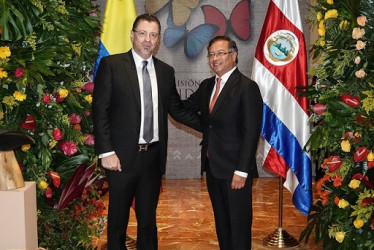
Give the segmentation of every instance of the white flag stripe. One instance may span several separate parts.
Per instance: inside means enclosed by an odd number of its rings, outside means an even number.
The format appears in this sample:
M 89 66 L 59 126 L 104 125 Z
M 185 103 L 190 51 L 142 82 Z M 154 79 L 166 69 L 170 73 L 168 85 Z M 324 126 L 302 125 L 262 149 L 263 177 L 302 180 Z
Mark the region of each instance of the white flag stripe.
M 267 84 L 259 84 L 260 89 L 263 99 L 263 100 L 276 115 L 295 136 L 297 139 L 301 147 L 305 145 L 309 137 L 310 132 L 309 127 L 305 125 L 308 121 L 308 117 L 307 115 L 296 100 L 278 79 L 263 65 L 255 58 L 253 65 L 253 70 L 252 79 L 262 79 L 262 83 L 263 82 Z
M 291 169 L 288 169 L 286 176 L 286 179 L 283 185 L 286 188 L 293 194 L 295 190 L 299 184 L 299 182 L 296 176 Z
M 303 31 L 301 19 L 299 13 L 299 7 L 298 0 L 287 1 L 283 0 L 273 0 L 274 4 L 280 9 L 287 18 L 288 19 L 302 32 Z

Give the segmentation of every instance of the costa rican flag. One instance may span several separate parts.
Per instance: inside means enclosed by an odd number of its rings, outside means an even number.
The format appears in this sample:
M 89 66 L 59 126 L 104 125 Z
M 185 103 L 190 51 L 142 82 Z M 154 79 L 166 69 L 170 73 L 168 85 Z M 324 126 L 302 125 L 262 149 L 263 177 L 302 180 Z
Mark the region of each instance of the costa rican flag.
M 292 199 L 295 206 L 302 214 L 307 215 L 312 203 L 311 172 L 311 164 L 310 155 L 302 150 L 310 137 L 310 129 L 308 123 L 307 98 L 298 96 L 297 91 L 297 86 L 304 86 L 308 85 L 307 74 L 307 57 L 298 2 L 297 0 L 271 0 L 269 5 L 267 13 L 257 46 L 252 71 L 252 79 L 258 83 L 263 97 L 263 120 L 261 134 L 264 139 L 264 151 L 263 166 L 284 178 L 284 185 L 293 195 Z

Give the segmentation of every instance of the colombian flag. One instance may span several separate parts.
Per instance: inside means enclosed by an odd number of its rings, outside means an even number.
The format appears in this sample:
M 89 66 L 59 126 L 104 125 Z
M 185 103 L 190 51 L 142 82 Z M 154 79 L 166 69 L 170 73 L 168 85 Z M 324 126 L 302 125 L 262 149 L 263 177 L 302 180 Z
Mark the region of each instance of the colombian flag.
M 99 47 L 99 55 L 96 61 L 95 66 L 94 77 L 95 77 L 101 58 L 106 56 L 125 52 L 129 50 L 132 46 L 130 38 L 130 35 L 133 23 L 137 15 L 134 0 L 107 0 L 106 5 L 104 16 L 103 20 L 102 31 L 100 38 Z

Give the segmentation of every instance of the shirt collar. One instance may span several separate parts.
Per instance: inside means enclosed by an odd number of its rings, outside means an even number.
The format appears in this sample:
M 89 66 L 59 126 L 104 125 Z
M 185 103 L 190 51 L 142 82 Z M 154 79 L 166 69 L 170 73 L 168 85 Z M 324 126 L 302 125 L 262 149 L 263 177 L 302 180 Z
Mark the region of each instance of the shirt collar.
M 143 66 L 143 61 L 144 61 L 146 60 L 141 57 L 132 49 L 132 53 L 136 67 L 137 68 L 142 68 Z M 148 62 L 147 68 L 152 68 L 153 66 L 153 57 L 151 56 L 145 61 L 149 61 Z
M 228 79 L 233 72 L 237 67 L 236 65 L 235 67 L 231 69 L 231 70 L 227 72 L 223 75 L 221 77 L 221 81 L 222 83 L 226 83 Z M 216 80 L 218 77 L 218 75 L 216 75 Z

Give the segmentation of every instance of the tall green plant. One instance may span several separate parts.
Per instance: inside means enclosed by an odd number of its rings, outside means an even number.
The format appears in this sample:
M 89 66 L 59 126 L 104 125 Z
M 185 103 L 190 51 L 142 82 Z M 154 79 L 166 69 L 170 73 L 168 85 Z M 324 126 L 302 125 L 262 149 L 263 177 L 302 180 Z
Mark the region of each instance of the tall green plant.
M 318 182 L 316 186 L 319 197 L 308 216 L 309 224 L 299 238 L 307 240 L 314 229 L 315 241 L 323 241 L 323 249 L 374 249 L 374 111 L 374 0 L 316 0 L 310 10 L 309 21 L 317 26 L 319 37 L 312 46 L 311 54 L 315 63 L 308 74 L 317 78 L 316 83 L 308 88 L 306 94 L 312 102 L 310 119 L 313 126 L 313 131 L 308 145 L 318 163 L 318 167 L 322 168 L 325 174 Z
M 101 215 L 103 206 L 99 199 L 104 192 L 102 175 L 97 168 L 94 172 L 96 160 L 93 149 L 94 140 L 92 134 L 91 108 L 93 84 L 90 77 L 97 54 L 97 45 L 96 36 L 99 31 L 99 20 L 97 7 L 87 0 L 1 0 L 0 5 L 0 130 L 20 131 L 34 137 L 35 145 L 24 145 L 16 151 L 17 160 L 22 166 L 25 180 L 37 182 L 38 229 L 39 245 L 51 249 L 83 249 L 91 245 L 91 236 L 99 235 L 103 227 L 103 219 Z M 79 180 L 79 185 L 71 185 L 72 179 Z

